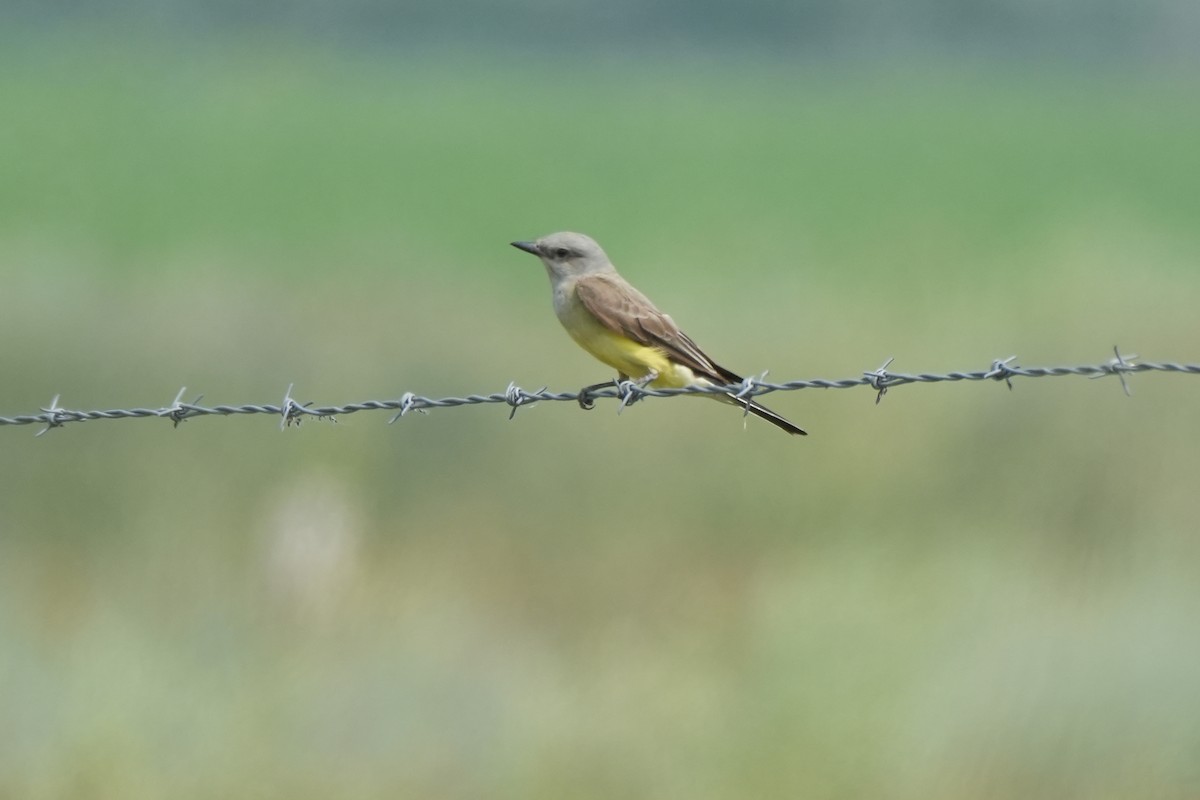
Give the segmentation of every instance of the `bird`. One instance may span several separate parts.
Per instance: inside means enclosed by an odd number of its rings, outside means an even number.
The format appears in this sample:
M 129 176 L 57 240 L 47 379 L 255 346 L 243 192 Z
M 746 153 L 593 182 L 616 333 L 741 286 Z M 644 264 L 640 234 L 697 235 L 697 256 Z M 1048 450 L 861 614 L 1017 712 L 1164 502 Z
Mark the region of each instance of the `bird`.
M 683 388 L 691 386 L 721 386 L 742 383 L 744 378 L 714 362 L 683 332 L 670 316 L 662 312 L 642 293 L 620 275 L 600 245 L 586 234 L 560 231 L 532 241 L 513 241 L 511 246 L 540 258 L 550 279 L 556 316 L 574 341 L 595 358 L 616 370 L 620 381 L 634 380 L 640 385 L 655 388 Z M 793 435 L 807 435 L 806 431 L 756 401 L 731 391 L 712 397 L 735 405 Z M 587 393 L 581 393 L 581 405 Z

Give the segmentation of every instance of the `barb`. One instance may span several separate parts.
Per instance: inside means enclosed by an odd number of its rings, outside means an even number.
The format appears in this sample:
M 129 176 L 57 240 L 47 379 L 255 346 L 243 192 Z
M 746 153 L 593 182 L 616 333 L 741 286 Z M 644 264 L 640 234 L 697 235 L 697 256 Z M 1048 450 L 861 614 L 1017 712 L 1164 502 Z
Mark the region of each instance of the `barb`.
M 1091 376 L 1092 379 L 1103 377 L 1108 374 L 1116 374 L 1119 379 L 1124 392 L 1127 397 L 1131 396 L 1131 391 L 1125 377 L 1125 373 L 1135 371 L 1132 360 L 1138 358 L 1138 354 L 1133 354 L 1127 357 L 1123 357 L 1119 350 L 1118 346 L 1114 346 L 1113 350 L 1114 354 L 1114 358 L 1108 360 L 1105 365 L 1106 369 L 1104 374 Z
M 1009 364 L 1016 360 L 1016 354 L 1005 359 L 997 359 L 992 362 L 992 369 L 985 377 L 991 378 L 995 380 L 1004 380 L 1009 390 L 1012 390 L 1011 378 L 1014 374 L 1018 374 Z
M 186 391 L 186 385 L 179 390 L 170 407 L 162 409 L 160 409 L 159 416 L 164 416 L 173 420 L 173 427 L 177 428 L 179 424 L 187 420 L 191 413 L 188 408 L 181 404 L 182 398 Z M 198 395 L 191 405 L 194 406 L 200 402 L 204 395 Z
M 392 424 L 409 412 L 415 409 L 420 413 L 425 414 L 429 413 L 423 408 L 415 408 L 417 398 L 415 394 L 411 392 L 406 392 L 401 398 L 398 405 L 399 411 L 390 419 L 388 424 Z M 346 414 L 351 412 L 342 412 Z
M 64 424 L 65 420 L 59 416 L 65 411 L 57 405 L 61 395 L 56 394 L 51 401 L 48 408 L 44 407 L 40 410 L 44 411 L 45 416 L 41 421 L 46 422 L 46 427 L 35 434 L 35 437 L 40 437 L 53 428 L 60 427 Z
M 873 371 L 864 371 L 863 376 L 866 383 L 878 392 L 874 403 L 878 405 L 886 393 L 891 382 L 891 377 L 888 373 L 886 368 L 894 361 L 894 357 L 889 357 L 880 367 Z
M 531 394 L 527 393 L 513 382 L 510 382 L 505 391 L 505 402 L 512 407 L 509 416 L 509 420 L 513 419 L 518 409 L 525 405 L 535 405 L 541 394 L 547 391 L 547 387 L 543 386 L 542 388 Z
M 545 387 L 530 393 L 512 383 L 502 392 L 461 397 L 428 398 L 407 391 L 396 400 L 373 400 L 339 406 L 313 407 L 312 402 L 300 404 L 292 396 L 294 386 L 289 386 L 281 405 L 234 405 L 200 406 L 202 394 L 191 403 L 181 402 L 187 387 L 180 389 L 172 403 L 165 407 L 82 411 L 60 408 L 58 395 L 38 414 L 8 417 L 0 416 L 0 426 L 44 425 L 37 436 L 70 423 L 104 419 L 169 418 L 175 427 L 193 417 L 265 414 L 279 417 L 281 430 L 297 424 L 306 416 L 335 420 L 337 416 L 373 410 L 396 410 L 389 424 L 414 411 L 421 412 L 472 405 L 503 404 L 510 407 L 510 420 L 519 408 L 544 401 L 577 403 L 585 409 L 597 398 L 619 399 L 618 412 L 646 397 L 670 397 L 688 394 L 731 394 L 744 399 L 774 392 L 808 389 L 846 389 L 864 386 L 876 391 L 876 405 L 890 389 L 908 384 L 971 381 L 1003 381 L 1011 389 L 1013 379 L 1077 375 L 1094 379 L 1116 375 L 1126 395 L 1132 394 L 1126 377 L 1141 372 L 1168 372 L 1200 376 L 1200 364 L 1140 361 L 1134 364 L 1135 355 L 1124 356 L 1114 347 L 1114 357 L 1101 364 L 1049 367 L 1022 367 L 1014 363 L 1016 356 L 993 360 L 987 370 L 940 373 L 899 373 L 887 371 L 894 359 L 889 358 L 878 369 L 861 372 L 861 377 L 836 380 L 810 379 L 768 384 L 765 373 L 728 386 L 696 386 L 678 389 L 655 389 L 640 381 L 626 380 L 593 386 L 574 392 L 552 392 Z
M 756 377 L 752 375 L 745 377 L 740 385 L 740 389 L 732 394 L 739 399 L 749 400 L 754 396 L 756 386 L 760 385 L 766 378 L 768 371 L 765 371 Z M 749 418 L 750 413 L 750 405 L 747 403 L 743 405 L 743 419 Z

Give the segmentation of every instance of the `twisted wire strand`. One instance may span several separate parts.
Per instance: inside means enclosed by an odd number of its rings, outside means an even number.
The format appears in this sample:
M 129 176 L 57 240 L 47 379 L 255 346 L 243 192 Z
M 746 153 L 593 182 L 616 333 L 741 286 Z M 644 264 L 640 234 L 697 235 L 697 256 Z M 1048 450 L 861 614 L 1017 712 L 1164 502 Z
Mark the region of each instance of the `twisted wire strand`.
M 169 418 L 175 425 L 196 417 L 264 414 L 279 417 L 281 429 L 300 422 L 305 417 L 330 419 L 364 411 L 388 410 L 396 412 L 390 423 L 411 412 L 489 404 L 505 404 L 511 407 L 510 419 L 520 407 L 539 402 L 576 402 L 586 408 L 596 399 L 618 398 L 622 407 L 647 397 L 669 397 L 691 394 L 734 394 L 746 398 L 777 392 L 807 389 L 845 389 L 866 386 L 876 391 L 876 404 L 892 388 L 908 384 L 971 381 L 1004 381 L 1010 390 L 1014 378 L 1037 378 L 1073 375 L 1095 378 L 1117 376 L 1126 394 L 1130 394 L 1126 376 L 1149 371 L 1200 375 L 1200 364 L 1142 361 L 1137 364 L 1114 348 L 1114 357 L 1102 364 L 1041 367 L 1022 367 L 1012 363 L 1016 356 L 992 361 L 990 369 L 941 373 L 900 373 L 887 371 L 891 358 L 876 370 L 864 371 L 860 377 L 837 379 L 804 379 L 778 383 L 765 381 L 766 373 L 729 386 L 695 386 L 673 389 L 652 388 L 631 380 L 572 392 L 554 392 L 545 387 L 530 392 L 511 383 L 503 392 L 434 398 L 407 393 L 394 400 L 372 400 L 333 406 L 302 404 L 293 399 L 290 385 L 281 404 L 200 405 L 201 396 L 191 403 L 181 402 L 186 389 L 181 389 L 170 407 L 97 410 L 75 410 L 59 407 L 57 395 L 40 413 L 0 418 L 0 426 L 45 425 L 38 435 L 69 423 L 103 420 L 148 418 Z

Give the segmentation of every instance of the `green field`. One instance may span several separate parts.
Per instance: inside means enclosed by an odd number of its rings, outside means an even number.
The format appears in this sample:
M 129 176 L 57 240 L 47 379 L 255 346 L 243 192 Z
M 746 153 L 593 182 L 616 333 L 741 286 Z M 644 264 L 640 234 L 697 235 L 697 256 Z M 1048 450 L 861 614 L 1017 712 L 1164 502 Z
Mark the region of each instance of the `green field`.
M 719 404 L 676 398 L 582 412 L 568 404 L 462 408 L 403 418 L 370 412 L 282 431 L 272 417 L 94 422 L 33 437 L 34 427 L 0 429 L 0 797 L 841 798 L 1193 797 L 1200 793 L 1200 537 L 1196 532 L 1197 378 L 1135 375 L 1128 399 L 1112 378 L 897 387 L 877 406 L 869 389 L 776 394 L 767 401 L 813 434 L 795 440 Z M 595 235 L 620 268 L 722 363 L 773 379 L 854 377 L 894 355 L 896 372 L 975 370 L 1015 353 L 1025 365 L 1103 362 L 1114 344 L 1151 360 L 1200 362 L 1200 85 L 1188 76 L 1034 66 L 809 64 L 740 57 L 597 59 L 571 64 L 521 55 L 353 53 L 287 44 L 99 44 L 64 38 L 0 49 L 0 415 L 31 413 L 61 392 L 65 408 L 162 407 L 184 386 L 207 404 L 279 403 L 288 384 L 317 404 L 502 391 L 507 384 L 568 390 L 610 377 L 569 342 L 554 320 L 543 270 L 506 243 L 568 228 Z

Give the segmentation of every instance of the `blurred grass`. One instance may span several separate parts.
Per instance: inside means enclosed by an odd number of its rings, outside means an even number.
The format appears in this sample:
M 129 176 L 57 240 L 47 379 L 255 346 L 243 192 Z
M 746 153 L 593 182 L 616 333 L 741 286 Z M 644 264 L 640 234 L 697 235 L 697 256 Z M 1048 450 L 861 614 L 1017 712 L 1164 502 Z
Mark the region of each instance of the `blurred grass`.
M 5 160 L 2 219 L 9 234 L 69 236 L 110 255 L 114 270 L 149 269 L 164 249 L 192 246 L 359 249 L 381 240 L 388 249 L 398 240 L 424 255 L 471 255 L 460 267 L 490 269 L 490 241 L 511 238 L 513 227 L 591 226 L 691 258 L 712 251 L 695 233 L 712 228 L 754 255 L 780 258 L 798 247 L 820 259 L 854 257 L 856 266 L 890 270 L 874 247 L 919 246 L 931 237 L 951 248 L 1005 249 L 1045 238 L 1074 217 L 1112 213 L 1193 237 L 1199 206 L 1191 181 L 1200 165 L 1192 143 L 1200 118 L 1188 80 L 1154 80 L 1152 76 L 991 73 L 971 68 L 848 71 L 714 61 L 566 65 L 536 59 L 494 67 L 481 57 L 398 59 L 232 45 L 214 52 L 120 47 L 68 41 L 50 49 L 6 48 L 0 98 L 12 110 L 3 145 L 22 157 Z
M 709 402 L 649 401 L 621 415 L 542 405 L 505 422 L 502 409 L 462 409 L 385 424 L 376 414 L 281 433 L 264 418 L 72 425 L 34 441 L 29 428 L 4 430 L 0 557 L 0 796 L 825 797 L 1185 797 L 1200 789 L 1195 504 L 1196 388 L 1188 377 L 1135 376 L 1132 400 L 1108 380 L 898 388 L 875 408 L 869 392 L 784 394 L 771 403 L 814 433 L 798 443 Z M 1114 342 L 1156 359 L 1197 360 L 1199 119 L 1194 82 L 1169 76 L 821 67 L 747 60 L 555 62 L 367 55 L 270 46 L 109 45 L 59 39 L 2 50 L 0 169 L 0 411 L 24 414 L 61 392 L 66 407 L 162 405 L 184 384 L 213 403 L 278 402 L 287 383 L 318 403 L 498 390 L 509 382 L 566 389 L 605 377 L 556 328 L 540 269 L 505 242 L 568 227 L 596 234 L 622 269 L 730 367 L 780 378 L 853 375 L 895 354 L 897 370 L 975 369 L 1016 351 L 1025 363 L 1097 362 Z

